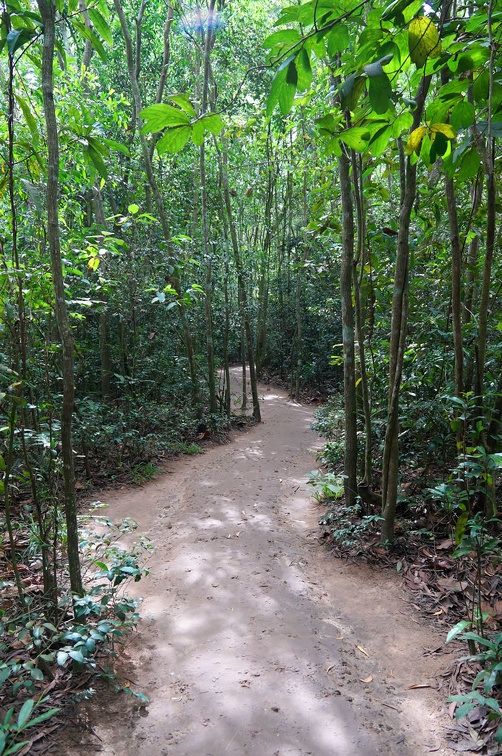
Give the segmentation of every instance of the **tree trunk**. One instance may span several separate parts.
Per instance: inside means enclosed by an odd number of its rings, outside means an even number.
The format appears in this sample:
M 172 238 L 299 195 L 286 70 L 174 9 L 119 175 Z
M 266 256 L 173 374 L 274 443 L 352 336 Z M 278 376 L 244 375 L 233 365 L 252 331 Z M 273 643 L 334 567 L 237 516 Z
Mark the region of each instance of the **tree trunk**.
M 400 389 L 405 348 L 409 294 L 409 265 L 410 247 L 409 243 L 410 221 L 416 194 L 416 164 L 412 164 L 410 157 L 405 160 L 401 150 L 401 195 L 397 244 L 397 252 L 394 277 L 389 358 L 389 376 L 387 422 L 383 455 L 382 476 L 382 499 L 383 511 L 382 542 L 387 543 L 393 542 L 398 489 L 399 448 L 398 439 L 398 418 Z M 430 84 L 431 76 L 422 77 L 416 99 L 417 105 L 414 112 L 414 120 L 411 130 L 415 129 L 420 123 L 426 97 Z
M 61 434 L 63 469 L 65 515 L 67 530 L 67 546 L 71 589 L 74 594 L 83 595 L 83 588 L 80 565 L 73 453 L 72 444 L 72 417 L 74 402 L 74 344 L 66 306 L 59 235 L 58 199 L 59 177 L 59 150 L 58 129 L 54 103 L 53 68 L 55 37 L 55 6 L 52 1 L 38 0 L 38 6 L 44 25 L 43 56 L 42 61 L 42 88 L 45 120 L 47 132 L 47 153 L 48 169 L 46 195 L 47 215 L 47 240 L 51 258 L 51 268 L 54 293 L 54 310 L 62 347 L 63 379 L 63 394 L 61 420 Z
M 253 416 L 257 422 L 261 422 L 261 414 L 259 402 L 257 383 L 253 342 L 253 338 L 244 277 L 244 272 L 231 204 L 231 199 L 228 180 L 227 163 L 228 164 L 226 143 L 222 140 L 223 150 L 221 157 L 221 179 L 228 223 L 230 232 L 230 236 L 236 267 L 239 292 L 240 298 L 242 305 L 243 321 L 246 338 L 247 350 L 252 398 L 253 404 Z
M 344 480 L 345 503 L 349 506 L 353 506 L 357 495 L 357 418 L 355 376 L 355 343 L 352 281 L 354 252 L 354 217 L 352 191 L 350 179 L 350 162 L 348 156 L 343 151 L 338 160 L 342 214 L 342 255 L 340 275 L 340 288 L 342 319 L 343 358 L 344 370 L 344 401 L 345 423 Z

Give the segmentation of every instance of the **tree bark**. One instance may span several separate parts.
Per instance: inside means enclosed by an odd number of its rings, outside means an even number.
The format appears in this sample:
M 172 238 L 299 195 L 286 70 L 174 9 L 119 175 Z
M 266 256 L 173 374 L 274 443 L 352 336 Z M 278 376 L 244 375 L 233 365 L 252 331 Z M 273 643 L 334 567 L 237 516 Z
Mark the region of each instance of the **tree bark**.
M 42 61 L 42 86 L 45 120 L 47 132 L 47 153 L 48 169 L 46 195 L 47 217 L 47 240 L 51 258 L 51 268 L 54 293 L 54 310 L 62 347 L 63 393 L 61 421 L 61 433 L 65 514 L 67 530 L 67 548 L 71 589 L 74 594 L 83 595 L 83 586 L 80 566 L 73 451 L 72 446 L 72 419 L 74 403 L 74 343 L 69 321 L 65 297 L 59 234 L 58 198 L 59 180 L 59 150 L 58 129 L 54 102 L 53 69 L 55 38 L 55 4 L 50 0 L 38 0 L 38 8 L 44 24 L 43 54 Z
M 354 252 L 354 218 L 352 189 L 350 179 L 350 160 L 343 151 L 338 161 L 342 212 L 342 255 L 340 277 L 340 287 L 342 318 L 343 359 L 344 369 L 344 401 L 345 423 L 344 478 L 344 486 L 345 500 L 347 506 L 353 506 L 357 495 L 357 420 L 356 394 L 355 381 L 355 348 L 354 315 L 352 293 L 352 283 Z
M 405 348 L 409 295 L 409 266 L 410 246 L 409 241 L 410 223 L 416 192 L 416 165 L 407 157 L 401 171 L 401 195 L 397 244 L 397 252 L 394 277 L 389 358 L 389 376 L 387 422 L 383 456 L 382 475 L 382 499 L 383 509 L 382 542 L 388 543 L 393 542 L 398 489 L 399 446 L 398 441 L 398 418 L 400 390 Z M 421 79 L 416 99 L 417 105 L 414 112 L 414 120 L 411 130 L 415 129 L 420 123 L 432 76 L 426 76 Z

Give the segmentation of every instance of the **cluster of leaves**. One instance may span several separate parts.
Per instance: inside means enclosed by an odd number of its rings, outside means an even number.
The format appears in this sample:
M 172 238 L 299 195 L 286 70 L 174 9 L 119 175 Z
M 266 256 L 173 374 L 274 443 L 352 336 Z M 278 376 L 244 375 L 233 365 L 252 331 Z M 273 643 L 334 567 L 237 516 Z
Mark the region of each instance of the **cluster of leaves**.
M 137 602 L 124 594 L 124 588 L 129 581 L 137 581 L 149 573 L 143 565 L 145 553 L 152 547 L 143 536 L 129 548 L 125 548 L 117 541 L 133 533 L 137 525 L 131 520 L 125 520 L 115 526 L 105 517 L 92 514 L 82 517 L 82 535 L 81 546 L 86 572 L 87 593 L 81 597 L 63 596 L 53 608 L 52 616 L 48 620 L 46 603 L 40 600 L 36 592 L 27 594 L 24 605 L 10 599 L 1 612 L 0 641 L 3 659 L 0 665 L 0 698 L 5 708 L 12 702 L 2 725 L 4 754 L 17 752 L 26 742 L 19 743 L 19 738 L 28 727 L 36 727 L 61 710 L 54 707 L 32 718 L 33 709 L 43 702 L 45 708 L 52 695 L 47 691 L 56 689 L 68 675 L 87 671 L 94 675 L 103 674 L 110 678 L 105 661 L 138 622 Z M 9 595 L 10 578 L 5 573 L 2 577 L 2 593 Z M 17 702 L 25 699 L 20 708 Z M 102 505 L 96 501 L 95 508 Z

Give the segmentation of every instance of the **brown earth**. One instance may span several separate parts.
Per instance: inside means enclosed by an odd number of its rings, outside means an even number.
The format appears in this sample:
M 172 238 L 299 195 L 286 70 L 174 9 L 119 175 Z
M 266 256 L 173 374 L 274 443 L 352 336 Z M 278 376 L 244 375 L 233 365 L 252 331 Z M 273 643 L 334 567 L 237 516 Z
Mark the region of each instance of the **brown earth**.
M 210 447 L 204 455 L 171 461 L 162 475 L 142 488 L 127 488 L 105 495 L 111 520 L 134 517 L 156 547 L 149 560 L 150 576 L 131 589 L 143 599 L 140 628 L 129 640 L 122 663 L 123 671 L 151 701 L 145 706 L 125 695 L 95 698 L 79 716 L 90 718 L 85 731 L 66 728 L 54 753 L 70 756 L 87 753 L 126 754 L 142 756 L 373 756 L 418 756 L 429 753 L 452 754 L 443 738 L 450 721 L 445 715 L 443 696 L 434 687 L 447 662 L 444 656 L 433 652 L 443 645 L 444 633 L 423 623 L 401 588 L 398 574 L 335 560 L 319 542 L 317 520 L 322 511 L 311 498 L 305 480 L 315 463 L 316 434 L 311 430 L 312 411 L 291 401 L 279 390 L 261 385 L 263 423 L 233 437 L 231 444 Z

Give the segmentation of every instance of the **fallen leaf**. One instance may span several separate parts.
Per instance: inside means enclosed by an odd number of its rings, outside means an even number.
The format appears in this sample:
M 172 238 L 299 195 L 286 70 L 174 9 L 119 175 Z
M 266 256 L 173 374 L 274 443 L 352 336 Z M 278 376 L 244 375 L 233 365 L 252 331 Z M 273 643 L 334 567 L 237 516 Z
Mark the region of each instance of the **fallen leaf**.
M 429 688 L 432 686 L 429 684 L 423 683 L 419 683 L 417 684 L 413 684 L 408 687 L 408 689 L 414 689 Z
M 373 681 L 373 677 L 371 674 L 367 677 L 363 679 L 361 677 L 360 681 L 364 683 L 370 683 Z
M 240 537 L 240 533 L 242 532 L 239 531 L 236 533 L 235 534 L 236 537 Z
M 333 665 L 335 664 L 331 665 L 326 669 L 326 673 L 328 673 L 333 669 L 335 665 Z
M 357 649 L 361 651 L 365 656 L 369 656 L 368 652 L 362 647 L 361 646 L 356 644 L 355 647 Z

